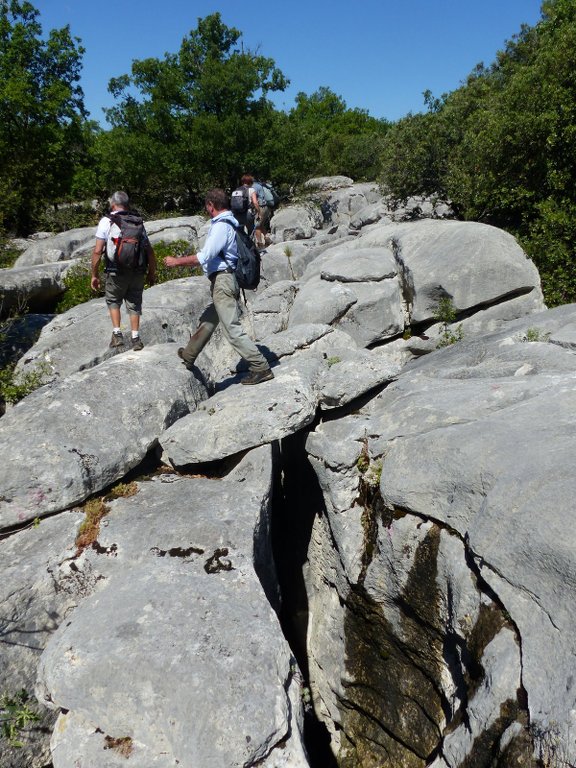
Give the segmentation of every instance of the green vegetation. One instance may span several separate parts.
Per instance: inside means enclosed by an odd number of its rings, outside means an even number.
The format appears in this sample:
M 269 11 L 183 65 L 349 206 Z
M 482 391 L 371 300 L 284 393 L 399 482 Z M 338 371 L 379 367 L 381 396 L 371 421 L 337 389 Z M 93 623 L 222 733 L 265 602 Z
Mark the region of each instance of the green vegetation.
M 547 342 L 550 335 L 550 333 L 543 332 L 537 328 L 528 328 L 523 336 L 519 339 L 524 342 Z
M 0 415 L 4 413 L 6 404 L 14 404 L 44 384 L 46 376 L 50 373 L 48 362 L 41 361 L 33 369 L 23 373 L 15 373 L 16 362 L 6 363 L 0 370 Z M 6 341 L 12 324 L 18 317 L 26 311 L 26 302 L 23 300 L 18 307 L 13 309 L 7 318 L 0 322 L 0 345 Z M 2 306 L 2 295 L 0 295 L 0 309 Z
M 435 320 L 441 324 L 441 331 L 439 340 L 437 344 L 437 348 L 449 346 L 463 339 L 463 330 L 461 324 L 453 328 L 451 327 L 457 318 L 456 310 L 450 298 L 444 297 L 439 300 L 438 305 L 434 313 Z
M 177 257 L 196 253 L 196 249 L 185 240 L 180 240 L 170 243 L 160 242 L 154 246 L 157 264 L 156 284 L 160 284 L 178 278 L 202 274 L 202 269 L 198 267 L 191 267 L 187 266 L 166 268 L 163 261 L 166 256 L 172 256 Z
M 67 271 L 63 281 L 65 287 L 65 291 L 60 298 L 56 306 L 56 313 L 62 313 L 77 305 L 88 301 L 96 297 L 90 285 L 91 273 L 90 262 L 76 264 Z
M 4 694 L 0 699 L 0 724 L 1 728 L 0 732 L 3 738 L 6 739 L 11 747 L 22 747 L 23 745 L 19 738 L 22 731 L 30 724 L 39 720 L 39 715 L 32 709 L 28 703 L 30 698 L 26 691 L 23 689 L 14 695 Z
M 86 117 L 79 81 L 84 50 L 66 27 L 43 36 L 37 10 L 27 1 L 6 0 L 0 4 L 0 185 L 2 192 L 0 211 L 0 228 L 26 235 L 35 230 L 40 213 L 50 204 L 64 199 L 70 194 L 75 168 L 85 162 L 86 145 L 84 124 Z
M 204 190 L 213 186 L 234 187 L 246 169 L 273 180 L 283 193 L 296 191 L 308 177 L 342 173 L 358 181 L 377 179 L 398 204 L 414 194 L 450 200 L 457 218 L 488 223 L 506 229 L 516 236 L 539 269 L 548 305 L 576 301 L 576 272 L 573 268 L 576 238 L 576 9 L 573 0 L 543 0 L 541 20 L 533 27 L 523 26 L 489 65 L 478 65 L 458 90 L 438 96 L 425 92 L 423 114 L 410 114 L 395 123 L 372 118 L 362 109 L 349 109 L 343 99 L 324 85 L 312 94 L 299 92 L 291 109 L 276 110 L 269 95 L 285 90 L 289 82 L 272 59 L 244 47 L 241 30 L 226 26 L 218 12 L 208 15 L 183 37 L 179 50 L 161 57 L 134 61 L 130 71 L 108 83 L 116 104 L 106 112 L 111 128 L 106 131 L 86 118 L 79 78 L 84 51 L 68 27 L 43 33 L 35 8 L 24 0 L 7 0 L 0 5 L 0 102 L 4 111 L 0 123 L 0 179 L 4 193 L 0 202 L 0 231 L 21 236 L 41 228 L 62 229 L 95 222 L 92 207 L 78 201 L 105 200 L 114 188 L 126 188 L 146 217 L 164 212 L 193 213 L 201 207 Z
M 0 370 L 0 407 L 3 411 L 5 403 L 14 404 L 34 391 L 45 383 L 45 379 L 50 371 L 48 363 L 42 361 L 33 370 L 22 373 L 15 373 L 15 364 L 9 364 Z
M 120 482 L 104 495 L 92 498 L 85 502 L 84 507 L 85 517 L 78 530 L 75 542 L 77 549 L 76 554 L 78 554 L 91 545 L 96 542 L 100 531 L 100 525 L 101 521 L 108 513 L 110 509 L 106 502 L 119 498 L 126 498 L 135 495 L 138 491 L 138 487 L 135 482 L 125 483 Z
M 437 99 L 426 93 L 427 114 L 408 116 L 394 125 L 387 136 L 382 157 L 382 180 L 399 200 L 411 195 L 436 193 L 452 202 L 453 208 L 461 219 L 485 222 L 508 230 L 518 238 L 539 269 L 547 303 L 551 305 L 574 301 L 576 297 L 576 274 L 573 268 L 576 238 L 576 89 L 574 77 L 576 66 L 576 5 L 570 0 L 543 0 L 541 21 L 533 27 L 524 26 L 497 56 L 496 60 L 489 68 L 479 65 L 461 88 Z

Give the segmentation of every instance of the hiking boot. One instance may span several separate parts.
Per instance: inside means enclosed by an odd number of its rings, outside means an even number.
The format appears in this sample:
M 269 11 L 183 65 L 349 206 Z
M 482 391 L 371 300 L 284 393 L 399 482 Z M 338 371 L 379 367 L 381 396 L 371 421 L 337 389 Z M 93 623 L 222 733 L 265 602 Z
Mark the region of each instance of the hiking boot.
M 109 346 L 111 348 L 116 348 L 124 346 L 124 340 L 122 332 L 113 332 Z
M 132 350 L 134 351 L 138 351 L 142 350 L 144 346 L 139 335 L 135 337 L 132 337 Z
M 273 379 L 274 375 L 271 369 L 267 369 L 260 371 L 250 371 L 246 377 L 242 379 L 241 384 L 246 385 L 254 385 L 266 381 Z
M 184 357 L 184 348 L 179 348 L 177 352 L 178 356 L 182 361 L 184 366 L 190 371 L 194 371 L 194 363 Z

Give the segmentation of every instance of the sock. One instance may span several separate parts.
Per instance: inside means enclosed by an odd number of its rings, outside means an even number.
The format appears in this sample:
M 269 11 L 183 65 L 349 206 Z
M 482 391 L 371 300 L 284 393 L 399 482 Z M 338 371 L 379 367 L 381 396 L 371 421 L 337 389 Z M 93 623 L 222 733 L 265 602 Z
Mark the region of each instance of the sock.
M 119 327 L 113 327 L 113 333 L 116 334 L 121 334 L 121 328 Z
M 139 331 L 136 331 L 132 330 L 132 339 L 135 339 L 139 337 Z

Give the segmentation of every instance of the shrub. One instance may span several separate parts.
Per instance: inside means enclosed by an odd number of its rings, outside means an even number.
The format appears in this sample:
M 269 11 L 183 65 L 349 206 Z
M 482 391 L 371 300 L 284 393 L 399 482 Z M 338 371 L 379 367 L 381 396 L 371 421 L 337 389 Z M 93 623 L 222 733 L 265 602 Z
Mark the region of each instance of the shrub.
M 90 264 L 86 262 L 77 264 L 68 270 L 64 278 L 65 292 L 59 300 L 56 307 L 56 312 L 59 314 L 65 312 L 73 307 L 88 301 L 94 298 L 96 294 L 91 290 L 90 282 L 91 270 Z
M 196 249 L 185 240 L 178 240 L 171 243 L 160 242 L 154 246 L 157 265 L 156 283 L 159 284 L 167 282 L 174 279 L 202 274 L 202 269 L 198 267 L 192 267 L 186 266 L 169 268 L 164 265 L 164 257 L 169 256 L 178 257 L 195 253 Z
M 0 733 L 8 742 L 11 747 L 22 747 L 23 743 L 18 739 L 19 733 L 31 723 L 39 720 L 39 715 L 28 705 L 29 697 L 26 691 L 23 689 L 14 695 L 4 694 L 0 699 Z
M 0 370 L 0 404 L 3 413 L 5 403 L 15 404 L 45 383 L 44 379 L 49 374 L 50 370 L 47 362 L 43 361 L 36 366 L 33 370 L 23 373 L 15 374 L 15 363 L 8 365 Z
M 439 300 L 438 305 L 434 313 L 434 317 L 442 326 L 440 337 L 436 347 L 439 348 L 449 346 L 463 339 L 463 330 L 461 324 L 453 329 L 449 327 L 456 320 L 457 316 L 456 310 L 450 298 L 444 297 Z

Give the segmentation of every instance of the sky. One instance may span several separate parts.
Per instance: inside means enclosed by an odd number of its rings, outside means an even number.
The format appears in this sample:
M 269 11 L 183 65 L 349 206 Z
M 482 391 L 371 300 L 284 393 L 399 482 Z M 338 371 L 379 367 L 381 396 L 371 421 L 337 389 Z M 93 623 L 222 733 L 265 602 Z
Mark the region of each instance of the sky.
M 534 25 L 539 21 L 541 0 L 342 0 L 291 0 L 250 3 L 246 0 L 139 0 L 135 3 L 96 3 L 91 0 L 32 0 L 44 32 L 67 25 L 85 49 L 81 84 L 90 118 L 107 127 L 102 107 L 113 107 L 114 101 L 106 89 L 111 78 L 130 73 L 132 61 L 178 52 L 183 38 L 197 26 L 198 19 L 218 11 L 225 25 L 239 29 L 244 47 L 272 59 L 291 83 L 287 90 L 271 98 L 279 109 L 291 110 L 300 91 L 310 95 L 324 85 L 344 99 L 348 108 L 366 109 L 371 116 L 395 121 L 409 113 L 424 111 L 423 91 L 430 90 L 436 98 L 459 87 L 478 63 L 491 64 L 506 42 L 519 32 L 522 24 Z

